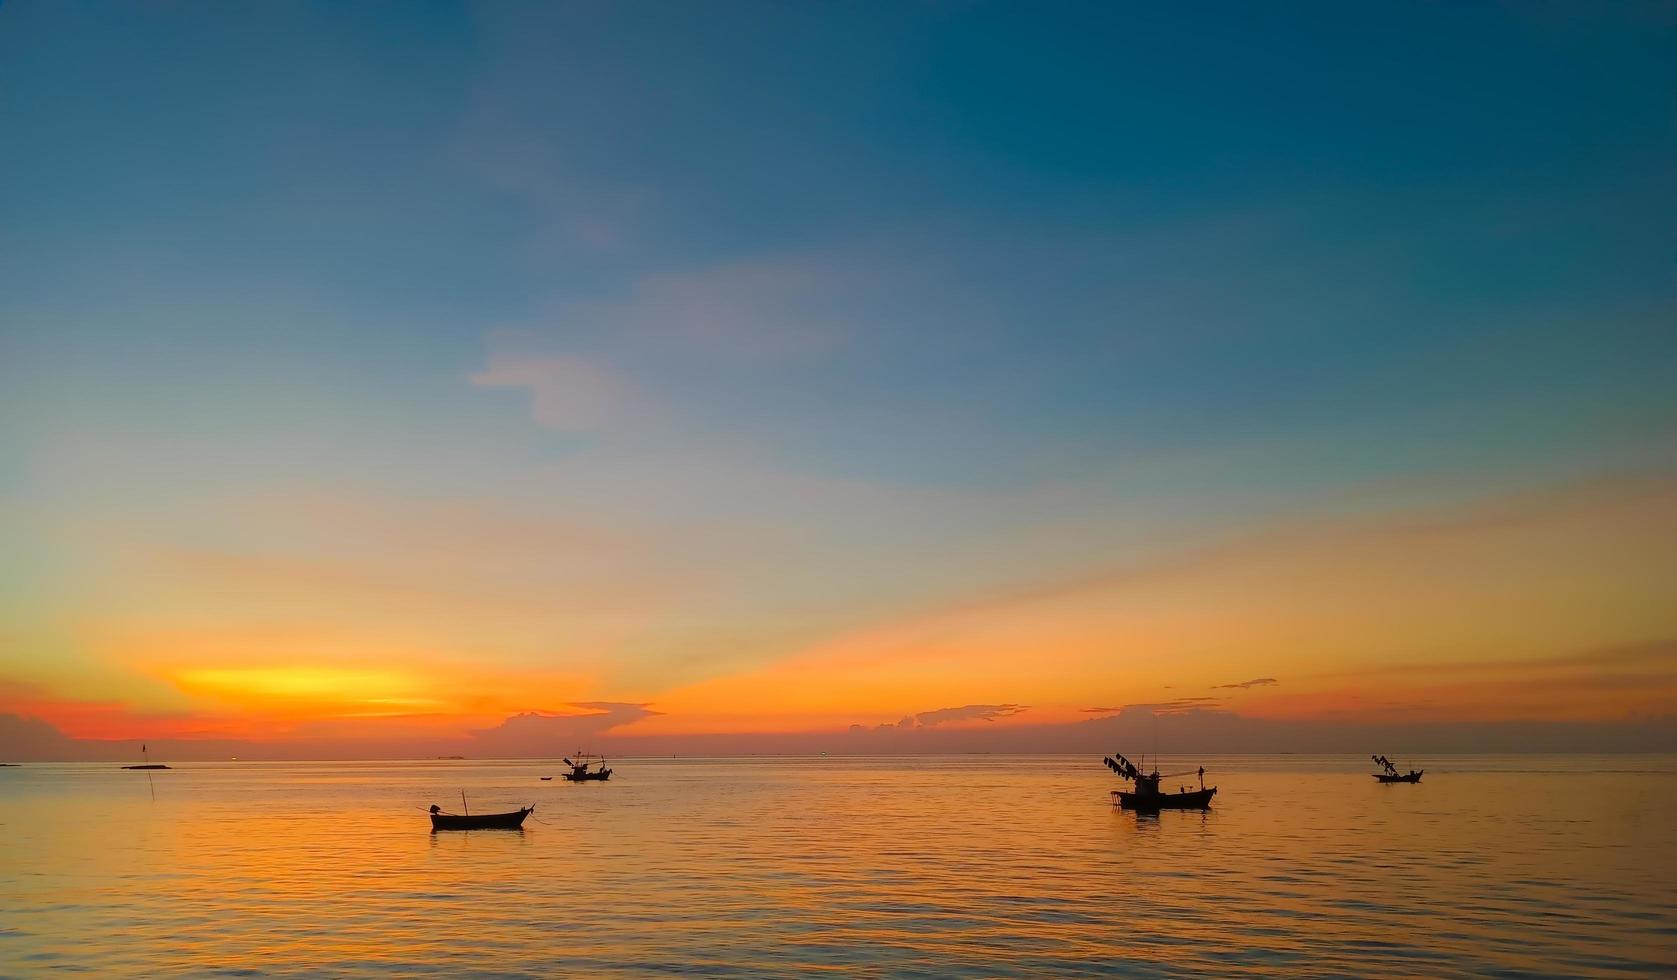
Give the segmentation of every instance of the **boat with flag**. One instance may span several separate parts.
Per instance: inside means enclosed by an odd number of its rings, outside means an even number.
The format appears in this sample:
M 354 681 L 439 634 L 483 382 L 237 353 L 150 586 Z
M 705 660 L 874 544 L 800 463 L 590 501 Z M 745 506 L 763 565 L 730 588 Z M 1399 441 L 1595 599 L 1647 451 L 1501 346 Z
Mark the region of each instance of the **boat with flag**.
M 573 757 L 564 757 L 563 762 L 571 767 L 570 771 L 562 774 L 564 779 L 571 782 L 592 781 L 605 781 L 611 777 L 613 770 L 605 765 L 605 757 L 598 755 L 576 752 Z
M 1383 771 L 1371 774 L 1379 783 L 1419 783 L 1425 770 L 1416 770 L 1412 769 L 1407 773 L 1400 773 L 1396 766 L 1387 758 L 1382 755 L 1373 755 L 1372 759 Z
M 1151 812 L 1166 809 L 1207 809 L 1218 788 L 1204 786 L 1204 766 L 1196 770 L 1162 774 L 1155 768 L 1149 773 L 1117 752 L 1114 756 L 1103 758 L 1104 764 L 1121 778 L 1134 782 L 1134 791 L 1112 790 L 1113 801 L 1124 809 Z M 1176 793 L 1161 790 L 1162 779 L 1180 777 L 1188 775 L 1198 775 L 1199 789 L 1191 789 L 1181 785 Z
M 149 755 L 146 744 L 142 744 L 142 752 L 143 764 L 122 766 L 121 768 L 125 770 L 167 770 L 172 767 L 164 764 L 153 764 L 149 762 Z

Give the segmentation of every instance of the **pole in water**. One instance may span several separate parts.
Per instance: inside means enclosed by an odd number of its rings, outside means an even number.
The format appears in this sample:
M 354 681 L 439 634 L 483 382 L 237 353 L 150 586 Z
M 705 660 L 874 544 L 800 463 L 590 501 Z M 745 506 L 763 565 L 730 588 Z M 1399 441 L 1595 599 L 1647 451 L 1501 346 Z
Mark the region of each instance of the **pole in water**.
M 464 814 L 469 816 L 469 808 L 466 802 L 466 795 L 462 789 L 461 794 Z

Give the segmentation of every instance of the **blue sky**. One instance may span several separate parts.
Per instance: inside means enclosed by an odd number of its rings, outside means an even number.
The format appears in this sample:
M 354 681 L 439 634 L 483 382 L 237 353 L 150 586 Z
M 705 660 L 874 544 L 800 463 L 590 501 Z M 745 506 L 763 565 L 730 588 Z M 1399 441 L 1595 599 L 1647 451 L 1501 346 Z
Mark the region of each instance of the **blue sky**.
M 1505 5 L 723 4 L 88 4 L 12 2 L 0 7 L 0 482 L 16 547 L 3 602 L 31 640 L 0 658 L 0 671 L 47 684 L 40 644 L 100 663 L 123 660 L 53 624 L 133 572 L 121 536 L 242 553 L 285 545 L 283 523 L 211 513 L 266 495 L 354 499 L 377 511 L 460 500 L 513 520 L 602 522 L 659 539 L 707 528 L 730 539 L 638 554 L 621 578 L 709 583 L 614 654 L 633 688 L 679 662 L 695 677 L 727 671 L 715 637 L 735 637 L 753 662 L 911 606 L 1096 565 L 1109 558 L 1325 512 L 1455 504 L 1672 465 L 1677 353 L 1677 18 L 1661 5 Z M 508 657 L 521 665 L 555 656 L 538 643 Z M 377 550 L 345 538 L 320 549 Z

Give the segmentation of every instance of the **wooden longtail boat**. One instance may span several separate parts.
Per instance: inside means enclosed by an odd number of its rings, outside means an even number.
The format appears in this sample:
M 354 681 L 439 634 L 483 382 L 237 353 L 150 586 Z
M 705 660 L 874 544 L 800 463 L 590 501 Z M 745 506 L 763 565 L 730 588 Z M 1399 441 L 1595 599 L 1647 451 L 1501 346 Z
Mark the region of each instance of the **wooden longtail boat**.
M 1400 773 L 1387 757 L 1376 755 L 1371 758 L 1378 765 L 1382 767 L 1383 771 L 1371 774 L 1377 781 L 1384 784 L 1401 783 L 1419 783 L 1425 770 L 1411 770 L 1406 774 Z
M 1108 757 L 1102 761 L 1123 779 L 1133 780 L 1135 787 L 1134 791 L 1112 790 L 1113 801 L 1122 808 L 1144 812 L 1155 812 L 1166 809 L 1207 809 L 1218 788 L 1204 786 L 1204 769 L 1162 775 L 1157 769 L 1147 774 L 1123 756 L 1115 753 L 1116 758 Z M 1162 778 L 1197 774 L 1200 785 L 1198 789 L 1183 789 L 1174 793 L 1161 791 L 1160 784 Z
M 461 815 L 443 813 L 438 806 L 432 805 L 429 811 L 433 830 L 510 829 L 519 829 L 526 818 L 535 809 L 534 805 L 510 812 L 493 814 Z

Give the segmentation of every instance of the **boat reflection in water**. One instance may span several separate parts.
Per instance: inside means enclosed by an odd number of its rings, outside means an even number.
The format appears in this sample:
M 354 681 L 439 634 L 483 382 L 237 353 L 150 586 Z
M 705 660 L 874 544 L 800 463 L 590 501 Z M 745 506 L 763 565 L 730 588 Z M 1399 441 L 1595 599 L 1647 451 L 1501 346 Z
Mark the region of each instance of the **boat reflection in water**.
M 1121 754 L 1115 753 L 1115 757 L 1106 757 L 1103 763 L 1122 778 L 1133 781 L 1136 788 L 1132 791 L 1116 790 L 1112 792 L 1114 802 L 1123 808 L 1143 812 L 1155 812 L 1166 809 L 1208 809 L 1212 798 L 1217 792 L 1216 787 L 1204 787 L 1204 767 L 1197 770 L 1166 774 L 1161 774 L 1156 768 L 1150 773 L 1145 772 Z M 1159 785 L 1163 778 L 1197 775 L 1199 782 L 1198 790 L 1180 788 L 1176 793 L 1162 792 Z

